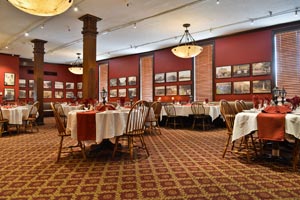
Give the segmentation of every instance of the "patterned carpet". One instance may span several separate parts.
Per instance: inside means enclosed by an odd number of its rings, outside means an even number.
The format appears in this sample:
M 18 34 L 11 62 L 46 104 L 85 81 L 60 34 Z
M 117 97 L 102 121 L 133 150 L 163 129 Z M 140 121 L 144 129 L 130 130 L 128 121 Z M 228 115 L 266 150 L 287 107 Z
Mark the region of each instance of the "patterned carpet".
M 290 165 L 279 162 L 272 162 L 264 160 L 260 160 L 247 163 L 245 159 L 229 154 L 222 160 L 221 155 L 226 137 L 224 128 L 211 131 L 162 129 L 162 135 L 146 135 L 145 140 L 151 154 L 149 158 L 145 158 L 145 153 L 141 151 L 136 162 L 130 162 L 128 156 L 124 154 L 118 154 L 117 158 L 111 160 L 111 151 L 104 151 L 97 153 L 89 153 L 88 161 L 83 161 L 81 154 L 65 155 L 59 163 L 55 163 L 58 140 L 53 118 L 45 118 L 46 125 L 40 127 L 40 133 L 25 133 L 6 135 L 0 138 L 0 199 L 12 199 L 19 200 L 28 199 L 41 200 L 58 199 L 62 200 L 77 199 L 91 200 L 132 199 L 154 200 L 167 199 L 173 200 L 194 199 L 212 199 L 216 200 L 231 199 L 243 200 L 254 199 L 300 199 L 300 172 L 293 172 Z M 68 144 L 75 144 L 73 140 L 68 140 Z

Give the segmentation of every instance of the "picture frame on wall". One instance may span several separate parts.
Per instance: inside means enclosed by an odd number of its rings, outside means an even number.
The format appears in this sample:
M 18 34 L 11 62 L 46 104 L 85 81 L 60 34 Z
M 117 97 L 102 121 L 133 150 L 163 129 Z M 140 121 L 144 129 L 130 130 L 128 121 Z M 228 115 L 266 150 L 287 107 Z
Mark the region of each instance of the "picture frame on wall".
M 191 70 L 185 70 L 183 71 L 179 71 L 178 74 L 178 81 L 190 81 L 191 79 Z
M 82 97 L 83 99 L 83 95 L 82 91 L 77 91 L 77 97 L 81 99 Z
M 126 86 L 126 77 L 120 77 L 122 78 L 118 78 L 118 86 Z
M 28 86 L 29 88 L 33 88 L 34 86 L 34 80 L 29 80 L 28 82 Z
M 21 99 L 26 98 L 26 90 L 19 90 L 19 98 Z
M 165 96 L 165 86 L 156 86 L 154 90 L 155 96 Z
M 55 98 L 63 98 L 64 96 L 64 92 L 62 91 L 55 91 L 55 96 L 54 94 Z
M 111 80 L 110 78 L 110 87 L 118 86 L 117 85 L 117 79 L 116 78 L 112 78 Z
M 179 85 L 179 95 L 191 95 L 192 94 L 191 85 Z
M 44 89 L 51 89 L 52 84 L 51 81 L 43 81 L 43 85 Z
M 237 82 L 233 82 L 233 93 L 236 94 L 249 94 L 250 92 L 250 81 L 239 81 Z
M 55 81 L 54 88 L 57 89 L 63 89 L 64 87 L 64 86 L 63 82 Z
M 110 97 L 113 98 L 118 97 L 117 93 L 117 89 L 112 89 L 108 92 L 110 93 Z
M 4 85 L 7 86 L 14 86 L 15 84 L 15 74 L 13 73 L 4 73 Z
M 175 85 L 171 85 L 173 86 L 166 86 L 166 96 L 172 96 L 177 95 L 177 86 Z
M 5 100 L 10 101 L 14 101 L 15 99 L 15 90 L 10 88 L 5 88 L 4 91 L 4 96 Z
M 126 89 L 118 89 L 118 96 L 121 97 L 126 97 Z
M 177 82 L 177 72 L 167 72 L 166 75 L 166 82 Z
M 272 90 L 271 85 L 271 80 L 254 80 L 256 81 L 252 81 L 252 85 L 253 93 L 271 93 Z
M 250 64 L 242 64 L 238 65 L 233 65 L 233 77 L 241 77 L 250 76 Z
M 216 94 L 231 94 L 232 92 L 232 83 L 230 82 L 219 82 L 221 83 L 216 83 Z
M 74 89 L 75 87 L 75 86 L 74 82 L 66 82 L 66 89 Z
M 257 63 L 252 63 L 252 76 L 268 75 L 272 74 L 271 73 L 271 62 L 259 62 Z
M 131 86 L 136 85 L 136 76 L 132 76 L 128 77 L 128 85 Z
M 25 88 L 26 86 L 26 80 L 24 79 L 19 79 L 19 88 Z
M 29 98 L 34 98 L 34 90 L 29 90 L 28 95 Z
M 137 96 L 136 92 L 137 94 L 137 89 L 135 88 L 128 88 L 128 97 L 131 98 L 132 98 Z
M 155 83 L 164 83 L 165 81 L 165 73 L 158 73 L 154 75 L 154 79 Z
M 231 66 L 218 66 L 220 67 L 216 67 L 216 78 L 231 78 Z
M 66 92 L 66 98 L 74 98 L 74 92 L 73 91 L 70 91 Z
M 43 98 L 52 98 L 52 91 L 43 91 Z
M 82 82 L 77 82 L 77 89 L 81 90 L 82 88 Z

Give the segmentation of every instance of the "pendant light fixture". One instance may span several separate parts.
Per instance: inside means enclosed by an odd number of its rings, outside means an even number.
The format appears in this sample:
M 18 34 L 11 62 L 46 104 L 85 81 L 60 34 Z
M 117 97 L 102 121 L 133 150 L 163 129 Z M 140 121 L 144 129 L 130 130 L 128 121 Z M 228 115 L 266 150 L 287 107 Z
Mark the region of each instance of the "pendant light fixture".
M 24 12 L 34 15 L 41 16 L 52 16 L 60 14 L 64 12 L 69 9 L 72 5 L 73 4 L 73 0 L 8 0 L 12 5 L 21 10 Z
M 83 73 L 82 61 L 80 57 L 81 54 L 80 53 L 76 53 L 77 55 L 77 60 L 74 62 L 70 64 L 73 65 L 69 67 L 68 70 L 72 73 L 78 75 L 82 75 Z
M 203 50 L 203 48 L 202 47 L 195 44 L 195 40 L 194 39 L 191 35 L 188 30 L 188 27 L 190 27 L 190 24 L 183 24 L 183 28 L 184 26 L 186 29 L 184 33 L 179 42 L 179 45 L 176 47 L 172 48 L 172 53 L 178 57 L 183 58 L 191 58 L 196 56 L 202 52 Z

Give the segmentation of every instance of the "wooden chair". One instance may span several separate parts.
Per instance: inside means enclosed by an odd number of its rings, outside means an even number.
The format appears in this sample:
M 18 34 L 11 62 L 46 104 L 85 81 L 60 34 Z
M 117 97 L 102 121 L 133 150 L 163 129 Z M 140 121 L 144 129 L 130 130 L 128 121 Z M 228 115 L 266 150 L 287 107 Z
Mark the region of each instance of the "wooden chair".
M 117 136 L 112 157 L 113 158 L 114 158 L 117 151 L 125 152 L 129 152 L 130 156 L 130 159 L 133 160 L 133 153 L 134 147 L 138 147 L 136 143 L 134 146 L 134 140 L 135 138 L 139 138 L 141 145 L 139 147 L 145 150 L 147 154 L 147 156 L 149 156 L 149 152 L 146 146 L 143 135 L 145 130 L 145 122 L 150 110 L 148 102 L 147 102 L 143 100 L 139 100 L 131 107 L 127 120 L 126 128 L 124 133 L 120 136 Z M 122 137 L 125 137 L 127 140 L 127 144 L 128 148 L 123 150 L 122 147 L 120 148 L 119 142 Z
M 1 105 L 0 108 L 0 138 L 5 131 L 6 133 L 6 128 L 9 121 L 8 119 L 3 118 L 3 114 L 1 109 Z
M 244 100 L 240 100 L 240 102 L 244 110 L 246 110 L 250 109 L 247 105 Z
M 63 122 L 64 127 L 66 127 L 67 120 L 67 116 L 65 114 L 62 106 L 61 103 L 57 102 L 59 103 L 55 103 L 54 106 L 56 106 L 56 110 L 59 116 Z
M 162 104 L 160 102 L 156 101 L 151 104 L 152 111 L 151 109 L 149 112 L 149 113 L 148 117 L 146 121 L 146 129 L 147 127 L 150 131 L 151 134 L 154 129 L 154 132 L 156 132 L 156 130 L 161 134 L 159 123 L 160 117 L 161 116 Z
M 177 116 L 176 114 L 176 110 L 173 103 L 168 103 L 164 105 L 164 108 L 167 115 L 166 124 L 166 126 L 171 125 L 173 125 L 175 129 L 177 125 L 180 125 L 183 129 L 183 124 L 181 116 Z
M 204 131 L 207 127 L 209 129 L 211 126 L 211 118 L 210 116 L 205 109 L 203 102 L 193 102 L 191 105 L 191 109 L 193 113 L 193 122 L 192 129 L 193 129 L 199 124 L 196 122 L 200 120 L 202 128 Z
M 236 113 L 243 112 L 241 111 L 246 110 L 243 105 L 241 101 L 239 100 L 235 100 L 235 107 Z
M 25 132 L 26 132 L 28 125 L 30 128 L 32 133 L 33 131 L 33 126 L 37 127 L 36 128 L 37 132 L 39 132 L 38 126 L 36 122 L 36 120 L 38 116 L 38 112 L 40 104 L 37 100 L 36 102 L 34 102 L 29 112 L 29 113 L 28 117 L 27 117 L 23 119 L 23 123 L 25 128 Z
M 70 146 L 64 147 L 63 145 L 63 141 L 65 137 L 70 137 L 71 135 L 71 134 L 66 132 L 66 129 L 60 116 L 57 109 L 58 108 L 60 107 L 57 105 L 61 103 L 55 103 L 51 102 L 51 108 L 52 108 L 56 124 L 56 127 L 58 131 L 58 135 L 60 138 L 56 162 L 58 162 L 60 159 L 62 153 L 71 153 L 73 152 L 73 148 L 78 147 L 80 148 L 84 159 L 86 160 L 85 146 L 81 143 L 83 142 L 78 141 L 78 144 L 74 146 Z M 69 151 L 63 151 L 63 149 L 69 149 Z
M 236 148 L 235 146 L 235 142 L 231 142 L 232 135 L 234 124 L 235 117 L 236 113 L 235 108 L 231 106 L 229 102 L 225 100 L 220 100 L 220 111 L 226 124 L 227 130 L 227 135 L 228 135 L 224 150 L 223 151 L 222 157 L 224 158 L 227 151 L 228 152 L 244 154 L 247 156 L 247 161 L 250 162 L 250 149 L 248 144 L 249 140 L 249 136 L 251 138 L 252 146 L 254 152 L 257 157 L 257 153 L 252 134 L 247 135 L 242 138 L 242 145 Z M 231 144 L 231 148 L 229 151 L 228 149 L 230 142 Z

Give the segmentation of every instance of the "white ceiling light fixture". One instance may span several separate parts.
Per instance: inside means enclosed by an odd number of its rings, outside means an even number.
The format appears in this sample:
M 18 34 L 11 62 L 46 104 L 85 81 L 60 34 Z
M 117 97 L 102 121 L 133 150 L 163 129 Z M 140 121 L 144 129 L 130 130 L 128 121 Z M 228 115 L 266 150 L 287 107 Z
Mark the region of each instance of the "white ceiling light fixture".
M 203 50 L 203 48 L 202 47 L 195 44 L 195 40 L 194 39 L 189 32 L 187 28 L 190 27 L 190 24 L 183 24 L 183 28 L 184 26 L 186 29 L 184 33 L 179 42 L 179 45 L 176 47 L 172 48 L 172 53 L 178 57 L 183 58 L 191 58 L 196 56 L 202 52 Z
M 12 5 L 21 10 L 24 12 L 34 15 L 41 16 L 52 16 L 60 14 L 64 12 L 69 9 L 72 5 L 73 4 L 73 0 L 8 0 Z
M 82 61 L 80 57 L 81 54 L 80 53 L 76 53 L 77 55 L 78 56 L 76 61 L 70 64 L 73 65 L 69 67 L 68 70 L 72 73 L 78 75 L 82 75 L 83 73 Z

